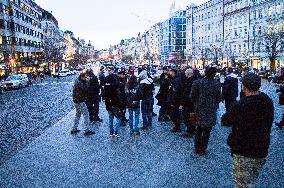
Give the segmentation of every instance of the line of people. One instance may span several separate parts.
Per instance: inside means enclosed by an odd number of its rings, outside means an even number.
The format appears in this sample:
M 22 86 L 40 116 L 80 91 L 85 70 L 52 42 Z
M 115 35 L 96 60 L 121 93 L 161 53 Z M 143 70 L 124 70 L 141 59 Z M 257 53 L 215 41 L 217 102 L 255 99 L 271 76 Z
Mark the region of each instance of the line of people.
M 172 67 L 169 71 L 167 67 L 163 67 L 163 73 L 160 78 L 160 89 L 156 96 L 160 110 L 158 120 L 162 122 L 172 121 L 174 127 L 170 130 L 175 133 L 181 132 L 181 124 L 183 120 L 187 128 L 186 132 L 182 136 L 188 138 L 194 137 L 194 148 L 196 154 L 202 156 L 207 154 L 207 148 L 211 132 L 217 121 L 217 112 L 220 102 L 225 102 L 226 112 L 222 117 L 222 125 L 232 127 L 232 131 L 228 139 L 228 144 L 230 147 L 233 160 L 233 171 L 235 182 L 238 187 L 246 187 L 254 184 L 258 176 L 260 170 L 265 163 L 267 158 L 270 141 L 270 135 L 274 117 L 274 108 L 273 103 L 270 97 L 260 91 L 261 83 L 261 78 L 253 73 L 249 73 L 242 78 L 241 100 L 236 101 L 239 94 L 238 87 L 238 80 L 232 69 L 227 69 L 227 76 L 223 84 L 216 77 L 217 69 L 214 65 L 206 67 L 205 72 L 205 76 L 202 78 L 197 69 L 181 67 L 181 69 Z M 73 128 L 70 133 L 75 134 L 79 132 L 78 126 L 81 115 L 85 117 L 85 135 L 90 135 L 94 134 L 90 127 L 89 121 L 102 121 L 98 116 L 100 97 L 100 90 L 103 94 L 102 97 L 105 102 L 109 117 L 109 128 L 111 137 L 119 137 L 119 131 L 121 126 L 125 126 L 128 120 L 131 135 L 140 135 L 139 126 L 140 109 L 142 113 L 142 130 L 152 127 L 153 112 L 155 88 L 153 81 L 148 74 L 147 70 L 143 70 L 137 78 L 133 73 L 127 78 L 125 69 L 120 69 L 114 75 L 114 67 L 107 67 L 107 76 L 100 75 L 100 83 L 92 71 L 82 72 L 74 84 L 73 91 L 73 100 L 75 104 L 76 111 L 76 115 Z M 128 110 L 128 119 L 125 117 Z

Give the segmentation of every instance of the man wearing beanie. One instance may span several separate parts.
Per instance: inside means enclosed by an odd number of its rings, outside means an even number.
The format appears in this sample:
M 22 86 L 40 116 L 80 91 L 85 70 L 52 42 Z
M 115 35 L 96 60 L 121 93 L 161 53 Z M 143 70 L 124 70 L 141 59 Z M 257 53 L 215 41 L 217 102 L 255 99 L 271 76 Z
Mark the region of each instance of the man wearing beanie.
M 245 96 L 222 117 L 222 123 L 232 125 L 232 132 L 229 136 L 227 142 L 230 147 L 233 160 L 233 174 L 236 186 L 237 187 L 254 187 L 260 171 L 266 160 L 270 143 L 270 135 L 274 117 L 274 109 L 272 100 L 265 94 L 259 91 L 261 84 L 261 78 L 253 73 L 249 73 L 243 78 L 242 85 L 242 90 Z

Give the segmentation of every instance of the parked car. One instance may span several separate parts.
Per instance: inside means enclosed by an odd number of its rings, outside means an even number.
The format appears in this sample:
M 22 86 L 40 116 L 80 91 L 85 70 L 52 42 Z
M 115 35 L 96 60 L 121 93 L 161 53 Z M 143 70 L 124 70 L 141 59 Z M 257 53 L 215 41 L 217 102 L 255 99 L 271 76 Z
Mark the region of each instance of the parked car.
M 61 77 L 65 77 L 71 75 L 71 71 L 68 69 L 64 69 L 60 71 L 58 76 Z
M 8 90 L 11 89 L 17 89 L 29 86 L 28 80 L 26 80 L 24 76 L 15 75 L 11 75 L 13 76 L 9 76 L 3 83 L 4 87 L 4 89 Z

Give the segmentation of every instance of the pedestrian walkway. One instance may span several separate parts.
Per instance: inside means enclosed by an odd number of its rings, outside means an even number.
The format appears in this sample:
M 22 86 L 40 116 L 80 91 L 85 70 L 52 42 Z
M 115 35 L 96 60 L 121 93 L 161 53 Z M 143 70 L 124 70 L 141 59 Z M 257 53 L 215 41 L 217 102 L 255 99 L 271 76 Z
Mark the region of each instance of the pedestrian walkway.
M 93 125 L 96 131 L 96 135 L 89 137 L 84 137 L 82 133 L 72 137 L 69 132 L 73 122 L 74 112 L 72 110 L 66 117 L 50 128 L 43 134 L 5 163 L 0 168 L 0 183 L 1 187 L 116 187 L 232 187 L 233 183 L 231 175 L 231 161 L 229 149 L 226 144 L 226 139 L 230 130 L 217 125 L 214 130 L 210 140 L 209 151 L 209 155 L 205 157 L 198 157 L 193 154 L 193 140 L 188 140 L 169 132 L 171 124 L 159 123 L 155 119 L 154 127 L 150 130 L 142 133 L 141 137 L 131 137 L 127 128 L 121 129 L 121 138 L 117 139 L 113 138 L 109 138 L 106 112 L 102 112 L 104 119 L 104 123 L 100 125 Z M 269 159 L 260 176 L 258 187 L 284 187 L 284 163 L 283 142 L 284 132 L 274 128 L 270 154 Z

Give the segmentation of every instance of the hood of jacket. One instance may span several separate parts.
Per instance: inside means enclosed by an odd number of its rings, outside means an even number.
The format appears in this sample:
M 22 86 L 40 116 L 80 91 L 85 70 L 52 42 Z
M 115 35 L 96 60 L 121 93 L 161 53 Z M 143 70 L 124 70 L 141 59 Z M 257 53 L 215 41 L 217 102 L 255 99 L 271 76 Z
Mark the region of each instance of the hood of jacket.
M 153 84 L 153 80 L 151 78 L 147 78 L 142 80 L 141 79 L 140 84 L 145 84 L 149 85 Z

